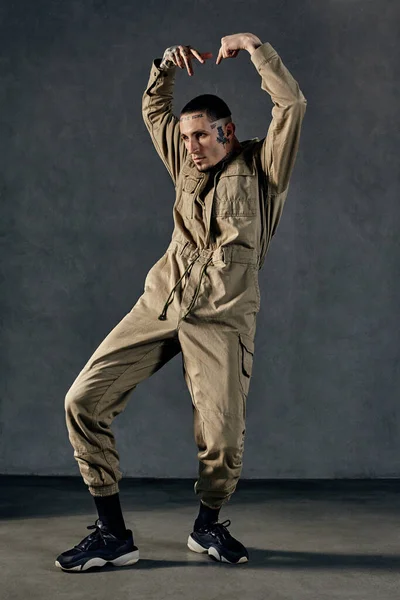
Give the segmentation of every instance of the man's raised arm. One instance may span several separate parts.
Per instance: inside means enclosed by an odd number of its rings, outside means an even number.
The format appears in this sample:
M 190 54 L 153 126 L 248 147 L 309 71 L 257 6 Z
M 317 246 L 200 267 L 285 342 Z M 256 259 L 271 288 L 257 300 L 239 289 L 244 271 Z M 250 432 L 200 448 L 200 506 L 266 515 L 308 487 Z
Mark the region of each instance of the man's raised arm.
M 298 149 L 302 122 L 305 114 L 307 102 L 296 81 L 292 76 L 273 47 L 268 42 L 260 45 L 249 46 L 252 61 L 262 78 L 261 86 L 263 90 L 269 93 L 274 104 L 272 111 L 272 117 L 267 134 L 261 147 L 261 164 L 269 180 L 270 193 L 279 194 L 287 190 L 295 162 Z
M 200 54 L 189 46 L 173 46 L 165 50 L 163 59 L 155 59 L 152 66 L 149 81 L 142 100 L 142 113 L 145 124 L 151 136 L 154 145 L 160 157 L 163 161 L 175 185 L 182 165 L 187 156 L 187 152 L 183 143 L 180 138 L 179 120 L 173 113 L 172 106 L 176 67 L 186 68 L 190 76 L 193 72 L 191 61 L 194 56 L 202 63 L 212 55 L 208 53 Z
M 280 194 L 288 188 L 290 178 L 294 165 L 299 144 L 301 125 L 305 113 L 307 102 L 297 83 L 284 65 L 276 51 L 269 43 L 262 43 L 258 37 L 250 33 L 229 35 L 221 39 L 221 45 L 216 62 L 217 65 L 225 58 L 235 58 L 240 50 L 247 50 L 251 56 L 252 61 L 262 78 L 261 88 L 269 93 L 274 104 L 272 111 L 272 118 L 267 135 L 263 141 L 260 151 L 262 168 L 268 177 L 271 193 Z

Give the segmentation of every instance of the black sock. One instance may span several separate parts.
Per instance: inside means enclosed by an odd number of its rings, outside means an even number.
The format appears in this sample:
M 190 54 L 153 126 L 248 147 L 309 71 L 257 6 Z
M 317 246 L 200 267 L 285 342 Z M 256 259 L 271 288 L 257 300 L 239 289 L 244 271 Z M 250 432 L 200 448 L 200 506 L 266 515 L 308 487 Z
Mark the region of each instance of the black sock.
M 124 539 L 126 536 L 126 529 L 121 507 L 120 502 L 119 493 L 108 496 L 94 496 L 94 498 L 99 518 L 107 527 L 111 533 L 120 539 Z
M 200 507 L 199 514 L 195 521 L 194 526 L 194 530 L 196 530 L 200 527 L 204 525 L 218 521 L 219 513 L 221 508 L 213 509 L 207 506 L 200 502 Z

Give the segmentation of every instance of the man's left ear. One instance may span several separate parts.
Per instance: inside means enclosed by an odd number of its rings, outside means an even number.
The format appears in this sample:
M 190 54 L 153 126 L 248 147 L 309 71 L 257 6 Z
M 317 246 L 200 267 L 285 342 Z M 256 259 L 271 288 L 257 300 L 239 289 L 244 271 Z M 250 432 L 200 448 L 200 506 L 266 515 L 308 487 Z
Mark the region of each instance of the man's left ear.
M 226 127 L 227 127 L 226 133 L 227 135 L 227 137 L 229 137 L 235 133 L 235 127 L 234 123 L 228 123 Z

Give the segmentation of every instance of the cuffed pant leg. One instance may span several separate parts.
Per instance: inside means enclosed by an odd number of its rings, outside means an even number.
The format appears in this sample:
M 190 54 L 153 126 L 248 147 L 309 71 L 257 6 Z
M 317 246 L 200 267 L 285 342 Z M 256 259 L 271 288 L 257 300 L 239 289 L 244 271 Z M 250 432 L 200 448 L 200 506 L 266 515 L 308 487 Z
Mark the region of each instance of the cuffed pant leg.
M 253 356 L 242 344 L 238 332 L 215 324 L 185 322 L 180 325 L 179 336 L 183 354 L 185 378 L 192 397 L 195 440 L 198 448 L 199 476 L 195 484 L 195 491 L 200 497 L 202 503 L 212 508 L 218 508 L 228 501 L 234 492 L 242 470 L 242 460 L 244 448 L 245 430 L 246 401 L 250 380 Z
M 118 483 L 122 476 L 119 466 L 119 458 L 111 425 L 114 418 L 124 410 L 130 394 L 137 384 L 149 377 L 180 351 L 179 343 L 174 333 L 162 329 L 155 319 L 153 328 L 136 314 L 133 310 L 113 329 L 93 354 L 72 385 L 65 398 L 66 422 L 70 441 L 74 449 L 74 456 L 78 463 L 80 472 L 92 495 L 97 496 L 107 496 L 119 492 Z

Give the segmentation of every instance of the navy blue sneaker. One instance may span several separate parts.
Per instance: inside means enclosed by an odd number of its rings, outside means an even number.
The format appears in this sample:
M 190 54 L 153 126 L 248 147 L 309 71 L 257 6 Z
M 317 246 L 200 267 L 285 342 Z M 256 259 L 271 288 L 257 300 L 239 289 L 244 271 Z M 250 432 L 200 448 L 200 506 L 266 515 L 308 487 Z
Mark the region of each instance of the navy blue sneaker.
M 139 559 L 139 550 L 134 544 L 133 538 L 131 530 L 127 530 L 126 539 L 119 539 L 114 536 L 100 519 L 96 519 L 95 525 L 87 526 L 88 529 L 95 529 L 95 531 L 87 536 L 77 545 L 73 548 L 59 555 L 55 561 L 55 565 L 66 571 L 85 571 L 92 567 L 99 567 L 103 566 L 107 563 L 111 563 L 115 566 L 125 566 L 135 564 Z
M 190 550 L 200 553 L 207 553 L 214 559 L 218 561 L 232 563 L 234 564 L 247 562 L 249 559 L 248 551 L 243 544 L 231 536 L 227 528 L 232 523 L 229 519 L 221 523 L 217 522 L 205 525 L 194 531 L 189 535 L 187 544 Z

